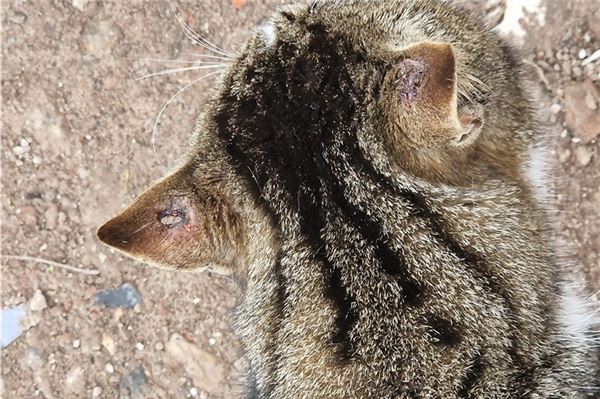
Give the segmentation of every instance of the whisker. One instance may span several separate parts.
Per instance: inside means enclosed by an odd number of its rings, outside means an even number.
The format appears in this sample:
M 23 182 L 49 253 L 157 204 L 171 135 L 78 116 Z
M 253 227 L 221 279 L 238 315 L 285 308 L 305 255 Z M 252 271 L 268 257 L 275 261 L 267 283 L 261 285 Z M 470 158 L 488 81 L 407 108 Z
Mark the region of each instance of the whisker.
M 205 54 L 197 53 L 185 53 L 183 54 L 195 57 L 203 57 L 215 59 L 230 61 L 231 61 L 235 60 L 233 58 L 225 57 L 218 56 Z
M 229 54 L 225 50 L 214 44 L 209 41 L 195 31 L 182 19 L 177 10 L 173 4 L 172 0 L 169 0 L 169 4 L 172 11 L 175 17 L 178 22 L 182 27 L 187 37 L 194 42 L 210 51 L 224 56 L 229 58 Z
M 152 77 L 164 75 L 187 71 L 216 68 L 222 68 L 228 65 L 226 64 L 214 64 L 210 65 L 203 65 L 191 67 L 169 69 L 145 75 L 135 79 L 134 81 L 138 81 L 144 79 Z
M 182 20 L 182 22 L 190 34 L 198 40 L 196 41 L 200 44 L 204 44 L 204 46 L 207 46 L 215 52 L 215 53 L 220 54 L 227 57 L 230 57 L 230 53 L 229 55 L 225 50 L 209 41 L 202 36 L 198 33 L 192 28 L 186 22 Z
M 199 81 L 204 79 L 212 75 L 215 75 L 221 71 L 217 70 L 201 76 L 198 78 L 187 84 L 173 95 L 163 106 L 158 114 L 152 131 L 151 142 L 152 147 L 155 157 L 159 163 L 162 163 L 166 168 L 168 164 L 161 162 L 161 161 L 157 153 L 155 143 L 156 131 L 161 117 L 163 113 L 170 103 L 183 92 L 188 88 Z
M 130 59 L 139 61 L 160 62 L 166 63 L 197 64 L 214 64 L 216 61 L 189 60 L 162 59 L 152 58 L 130 57 L 127 58 Z M 217 57 L 218 59 L 225 60 L 229 60 L 222 57 Z

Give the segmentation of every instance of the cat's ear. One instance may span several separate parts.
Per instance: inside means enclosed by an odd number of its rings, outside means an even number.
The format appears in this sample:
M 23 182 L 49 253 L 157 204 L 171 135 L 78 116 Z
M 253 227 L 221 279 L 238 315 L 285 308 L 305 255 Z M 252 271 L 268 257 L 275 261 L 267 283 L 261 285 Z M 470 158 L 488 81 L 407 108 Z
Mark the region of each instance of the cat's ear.
M 134 258 L 168 269 L 204 270 L 209 268 L 218 272 L 227 273 L 235 258 L 234 237 L 237 224 L 236 217 L 225 200 L 214 195 L 205 187 L 197 187 L 194 181 L 193 172 L 181 170 L 157 183 L 141 195 L 127 208 L 120 214 L 107 222 L 98 230 L 97 234 L 100 241 Z
M 396 51 L 397 58 L 392 70 L 387 79 L 387 87 L 392 93 L 399 108 L 397 113 L 405 130 L 424 135 L 419 138 L 425 141 L 447 142 L 457 145 L 462 145 L 473 141 L 480 130 L 482 123 L 480 116 L 475 114 L 459 111 L 458 106 L 457 66 L 455 53 L 451 44 L 438 42 L 421 42 Z

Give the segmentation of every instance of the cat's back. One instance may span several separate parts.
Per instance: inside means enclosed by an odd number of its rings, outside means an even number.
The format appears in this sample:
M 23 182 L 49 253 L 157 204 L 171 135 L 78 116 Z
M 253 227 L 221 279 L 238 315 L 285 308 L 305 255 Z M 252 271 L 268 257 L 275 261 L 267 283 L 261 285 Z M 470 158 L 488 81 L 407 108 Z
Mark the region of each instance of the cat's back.
M 588 351 L 572 338 L 564 319 L 566 289 L 549 239 L 545 217 L 529 174 L 532 151 L 543 141 L 516 57 L 501 39 L 449 4 L 429 0 L 347 1 L 320 1 L 280 11 L 242 59 L 224 80 L 222 93 L 214 112 L 215 126 L 227 152 L 277 230 L 273 261 L 250 268 L 247 297 L 240 311 L 240 325 L 262 397 L 530 398 L 581 397 L 581 387 L 591 382 L 586 368 Z

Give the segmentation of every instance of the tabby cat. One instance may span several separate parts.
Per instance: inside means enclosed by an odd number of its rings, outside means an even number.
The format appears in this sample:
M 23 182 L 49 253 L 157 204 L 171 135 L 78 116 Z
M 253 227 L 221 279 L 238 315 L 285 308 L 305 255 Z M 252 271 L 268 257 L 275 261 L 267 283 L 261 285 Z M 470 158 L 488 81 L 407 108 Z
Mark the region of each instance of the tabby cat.
M 101 241 L 141 260 L 176 270 L 211 270 L 236 276 L 245 286 L 235 323 L 250 363 L 249 397 L 259 398 L 583 398 L 595 381 L 587 332 L 591 323 L 587 308 L 557 262 L 542 204 L 545 185 L 540 172 L 544 139 L 517 60 L 510 47 L 496 35 L 448 3 L 431 0 L 326 0 L 282 8 L 249 40 L 223 76 L 195 131 L 195 142 L 184 165 L 142 194 L 131 206 L 97 231 Z

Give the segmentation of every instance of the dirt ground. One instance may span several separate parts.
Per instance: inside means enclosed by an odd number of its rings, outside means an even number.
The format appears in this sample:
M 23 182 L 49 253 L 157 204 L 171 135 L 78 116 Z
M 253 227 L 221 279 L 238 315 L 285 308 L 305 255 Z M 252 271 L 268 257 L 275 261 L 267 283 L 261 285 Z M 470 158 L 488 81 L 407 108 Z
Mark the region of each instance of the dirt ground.
M 100 273 L 93 275 L 28 261 L 2 258 L 2 309 L 26 303 L 28 329 L 2 351 L 2 398 L 234 398 L 240 395 L 239 375 L 246 365 L 231 329 L 231 314 L 240 291 L 230 280 L 209 274 L 193 275 L 163 271 L 131 261 L 97 243 L 94 230 L 165 172 L 162 162 L 172 166 L 182 157 L 197 116 L 208 96 L 212 80 L 200 81 L 172 102 L 163 115 L 156 139 L 157 160 L 152 150 L 151 133 L 157 114 L 173 94 L 206 71 L 193 71 L 135 81 L 136 77 L 159 70 L 187 65 L 138 59 L 189 60 L 201 50 L 188 41 L 164 1 L 21 0 L 2 0 L 2 255 L 35 256 Z M 590 294 L 600 287 L 600 62 L 588 59 L 600 46 L 600 10 L 597 0 L 541 0 L 538 12 L 525 13 L 524 36 L 513 38 L 520 48 L 539 92 L 542 117 L 553 134 L 553 174 L 560 212 L 555 231 L 564 242 L 574 267 L 587 275 Z M 233 52 L 282 0 L 199 0 L 177 3 L 185 22 L 219 45 Z M 110 308 L 96 303 L 98 292 L 119 287 L 128 282 L 139 291 L 142 300 L 131 308 Z M 494 1 L 480 0 L 469 5 L 492 23 L 501 22 L 504 9 Z

